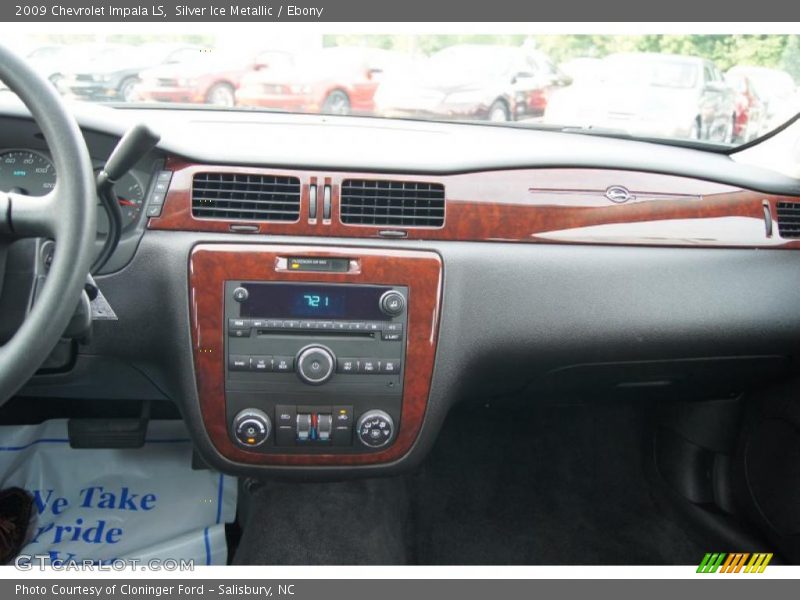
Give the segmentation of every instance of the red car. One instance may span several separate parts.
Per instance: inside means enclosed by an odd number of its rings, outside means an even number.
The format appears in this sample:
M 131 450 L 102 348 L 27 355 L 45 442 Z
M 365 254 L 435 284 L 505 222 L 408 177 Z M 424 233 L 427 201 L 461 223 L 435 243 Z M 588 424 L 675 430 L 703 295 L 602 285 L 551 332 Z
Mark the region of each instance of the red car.
M 405 55 L 381 49 L 348 47 L 326 49 L 296 56 L 290 65 L 253 72 L 244 77 L 236 94 L 237 105 L 307 113 L 346 114 L 356 113 L 369 114 L 373 112 L 374 106 L 373 98 L 383 72 L 389 69 L 400 68 L 411 61 Z
M 201 52 L 192 60 L 175 64 L 164 65 L 144 71 L 140 74 L 141 81 L 136 90 L 138 100 L 142 101 L 207 104 L 230 107 L 235 104 L 235 92 L 243 76 L 252 71 L 267 66 L 268 52 L 255 56 L 220 55 L 213 52 Z
M 766 107 L 764 102 L 758 94 L 750 78 L 743 74 L 733 71 L 729 71 L 725 78 L 736 93 L 734 129 L 734 140 L 740 142 L 747 142 L 759 136 L 763 128 L 766 115 Z

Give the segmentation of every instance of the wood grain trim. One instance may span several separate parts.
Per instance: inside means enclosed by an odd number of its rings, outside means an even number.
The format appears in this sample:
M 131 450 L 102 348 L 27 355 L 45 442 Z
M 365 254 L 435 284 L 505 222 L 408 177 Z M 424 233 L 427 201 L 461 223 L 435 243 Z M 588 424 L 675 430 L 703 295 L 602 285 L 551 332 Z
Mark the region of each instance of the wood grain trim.
M 189 263 L 190 307 L 193 351 L 202 419 L 213 445 L 226 458 L 241 463 L 271 465 L 351 465 L 385 463 L 399 459 L 410 450 L 420 431 L 427 406 L 437 342 L 442 286 L 442 262 L 438 254 L 432 252 L 351 248 L 334 249 L 310 246 L 231 244 L 200 244 L 193 249 Z M 400 423 L 395 443 L 380 452 L 351 455 L 318 454 L 314 455 L 262 454 L 239 448 L 229 438 L 225 407 L 224 382 L 224 353 L 223 298 L 225 280 L 306 281 L 337 283 L 362 283 L 409 286 L 408 326 L 403 395 Z M 321 273 L 277 271 L 274 266 L 278 256 L 354 257 L 360 261 L 360 271 L 347 273 Z
M 417 176 L 276 169 L 191 164 L 171 157 L 166 167 L 174 173 L 161 217 L 149 219 L 149 229 L 216 232 L 230 232 L 233 225 L 244 223 L 258 226 L 256 233 L 265 234 L 362 238 L 379 238 L 381 230 L 402 229 L 408 239 L 433 240 L 681 246 L 771 248 L 800 248 L 800 240 L 782 239 L 775 224 L 772 237 L 767 237 L 763 209 L 764 202 L 769 203 L 774 219 L 777 202 L 784 200 L 800 202 L 800 198 L 763 194 L 726 185 L 682 177 L 630 171 L 591 169 L 529 169 L 485 172 L 443 176 Z M 193 218 L 191 208 L 191 187 L 194 174 L 203 171 L 276 174 L 301 178 L 302 189 L 300 221 L 291 223 L 200 219 Z M 357 178 L 438 182 L 446 185 L 447 201 L 445 226 L 438 228 L 398 228 L 343 224 L 339 217 L 340 190 L 342 179 Z M 625 186 L 635 198 L 623 204 L 616 204 L 605 197 L 605 190 L 614 185 Z M 318 219 L 308 220 L 308 184 L 315 180 L 318 186 Z M 323 187 L 326 183 L 332 186 L 332 219 L 327 223 L 322 218 Z

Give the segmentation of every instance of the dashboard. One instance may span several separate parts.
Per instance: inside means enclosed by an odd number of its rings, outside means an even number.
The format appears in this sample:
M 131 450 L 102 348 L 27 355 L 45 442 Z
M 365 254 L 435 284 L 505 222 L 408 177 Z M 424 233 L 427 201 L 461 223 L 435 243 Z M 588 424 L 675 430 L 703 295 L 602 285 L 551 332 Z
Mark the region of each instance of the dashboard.
M 151 400 L 177 403 L 203 459 L 222 471 L 240 474 L 280 473 L 307 476 L 376 475 L 415 465 L 430 448 L 451 405 L 467 396 L 536 395 L 545 389 L 639 390 L 657 386 L 706 394 L 728 394 L 778 376 L 797 351 L 800 266 L 800 187 L 795 180 L 737 163 L 725 155 L 631 141 L 493 127 L 206 111 L 111 110 L 77 114 L 97 168 L 130 123 L 144 121 L 163 139 L 115 189 L 127 214 L 122 243 L 97 283 L 119 318 L 95 322 L 92 339 L 79 347 L 68 371 L 38 375 L 21 394 L 29 396 Z M 42 194 L 54 184 L 46 146 L 24 114 L 1 116 L 0 185 Z
M 54 166 L 48 154 L 25 148 L 16 149 L 0 149 L 0 189 L 30 196 L 43 196 L 55 188 L 57 176 Z M 148 185 L 142 172 L 128 171 L 114 186 L 113 190 L 121 209 L 123 230 L 133 227 L 139 222 L 145 198 L 145 191 Z M 98 201 L 98 233 L 102 235 L 108 233 L 108 217 Z M 103 162 L 95 159 L 94 164 L 97 173 L 102 166 Z

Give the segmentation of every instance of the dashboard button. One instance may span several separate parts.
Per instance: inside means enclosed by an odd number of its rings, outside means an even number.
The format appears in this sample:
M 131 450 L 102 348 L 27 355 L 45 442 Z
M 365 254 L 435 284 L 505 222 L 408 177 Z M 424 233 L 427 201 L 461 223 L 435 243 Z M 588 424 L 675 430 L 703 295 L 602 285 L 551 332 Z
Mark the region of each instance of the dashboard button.
M 249 296 L 249 291 L 245 288 L 240 286 L 235 288 L 232 295 L 234 300 L 238 302 L 243 302 L 247 300 Z
M 380 297 L 379 304 L 381 311 L 386 315 L 394 317 L 403 313 L 405 306 L 405 299 L 402 294 L 394 290 L 389 290 Z
M 348 373 L 352 374 L 358 372 L 358 359 L 350 358 L 341 358 L 337 360 L 337 373 Z
M 272 370 L 272 356 L 252 356 L 250 362 L 250 369 L 255 371 L 268 372 Z
M 275 409 L 276 433 L 276 444 L 280 446 L 294 446 L 296 438 L 296 406 L 278 405 Z
M 392 359 L 382 359 L 380 367 L 380 372 L 383 374 L 396 374 L 400 372 L 401 361 Z
M 361 359 L 359 362 L 359 372 L 366 374 L 375 374 L 379 372 L 380 366 L 380 362 L 376 359 Z
M 234 371 L 246 371 L 250 369 L 250 357 L 243 355 L 229 355 L 229 370 Z
M 273 372 L 292 372 L 294 368 L 294 357 L 280 356 L 274 356 L 273 359 Z
M 332 352 L 326 348 L 321 346 L 309 346 L 301 351 L 297 358 L 297 373 L 300 379 L 306 383 L 314 385 L 318 385 L 327 381 L 332 375 L 335 369 L 336 360 Z

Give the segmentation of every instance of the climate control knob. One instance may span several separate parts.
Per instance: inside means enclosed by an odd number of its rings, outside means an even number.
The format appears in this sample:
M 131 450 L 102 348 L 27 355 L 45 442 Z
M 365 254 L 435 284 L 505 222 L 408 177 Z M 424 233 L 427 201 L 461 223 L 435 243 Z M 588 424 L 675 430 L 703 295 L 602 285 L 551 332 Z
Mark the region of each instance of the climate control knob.
M 380 297 L 379 306 L 381 311 L 388 316 L 395 317 L 403 313 L 405 306 L 405 298 L 400 292 L 393 290 L 388 290 Z
M 296 361 L 296 371 L 299 378 L 306 383 L 313 385 L 319 385 L 327 381 L 332 375 L 335 370 L 335 356 L 329 349 L 322 346 L 308 346 L 299 352 Z
M 268 415 L 258 409 L 245 409 L 237 414 L 234 418 L 232 428 L 233 434 L 237 442 L 244 447 L 253 448 L 261 445 L 269 438 L 271 431 L 271 421 Z
M 373 448 L 379 448 L 385 446 L 392 439 L 394 432 L 394 425 L 392 417 L 387 413 L 381 410 L 369 410 L 360 417 L 357 424 L 357 435 L 360 441 L 367 446 Z

